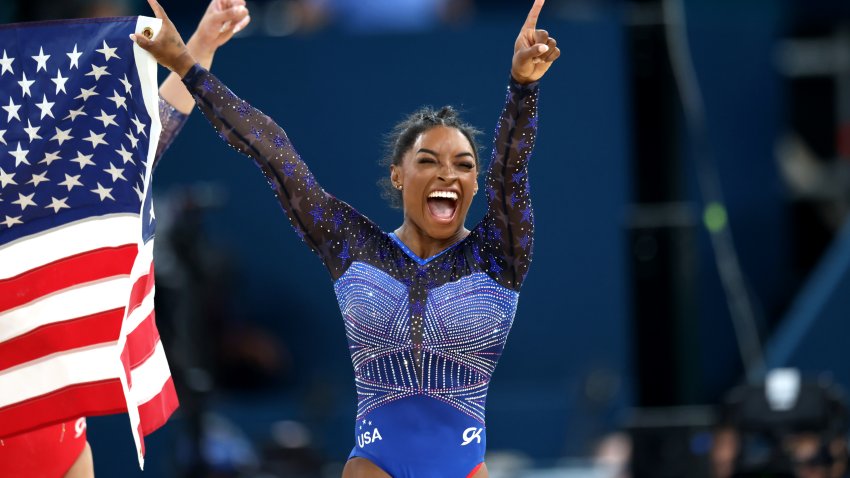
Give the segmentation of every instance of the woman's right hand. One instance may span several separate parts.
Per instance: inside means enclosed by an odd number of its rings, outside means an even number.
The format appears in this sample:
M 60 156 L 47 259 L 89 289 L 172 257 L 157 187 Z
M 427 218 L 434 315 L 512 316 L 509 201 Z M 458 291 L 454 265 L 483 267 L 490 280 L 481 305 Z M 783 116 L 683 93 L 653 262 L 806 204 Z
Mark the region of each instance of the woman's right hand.
M 179 33 L 162 8 L 156 0 L 147 0 L 153 10 L 156 17 L 162 20 L 162 28 L 153 40 L 147 38 L 141 32 L 129 35 L 131 39 L 140 47 L 153 55 L 157 62 L 182 77 L 187 73 L 196 62 L 189 52 Z

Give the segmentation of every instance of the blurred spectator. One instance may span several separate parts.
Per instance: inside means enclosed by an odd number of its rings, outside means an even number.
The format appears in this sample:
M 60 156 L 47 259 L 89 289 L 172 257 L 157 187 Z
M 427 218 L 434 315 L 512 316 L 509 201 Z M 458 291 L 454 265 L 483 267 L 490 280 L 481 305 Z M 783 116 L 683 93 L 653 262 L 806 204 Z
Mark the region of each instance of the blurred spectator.
M 847 432 L 848 424 L 847 406 L 842 391 L 828 381 L 809 382 L 796 378 L 778 386 L 771 385 L 775 380 L 772 371 L 765 385 L 747 385 L 736 388 L 729 395 L 724 406 L 724 416 L 715 432 L 711 454 L 712 476 L 719 478 L 759 476 L 810 478 L 841 478 L 847 476 L 848 468 Z M 777 371 L 785 375 L 796 371 Z
M 67 0 L 63 1 L 47 0 L 18 0 L 16 21 L 35 21 L 74 18 L 85 18 L 102 17 L 123 16 L 132 14 L 135 6 L 133 0 Z
M 468 17 L 472 10 L 473 4 L 472 0 L 300 0 L 291 3 L 291 11 L 299 16 L 301 29 L 309 31 L 327 25 L 337 26 L 345 31 L 360 33 L 417 32 L 427 30 L 446 23 L 456 23 Z

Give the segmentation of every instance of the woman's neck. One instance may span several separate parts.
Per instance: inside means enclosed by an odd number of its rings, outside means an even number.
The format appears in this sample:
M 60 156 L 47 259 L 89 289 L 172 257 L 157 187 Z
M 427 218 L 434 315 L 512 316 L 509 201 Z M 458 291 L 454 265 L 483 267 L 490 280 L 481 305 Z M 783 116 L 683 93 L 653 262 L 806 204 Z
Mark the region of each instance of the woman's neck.
M 439 253 L 466 237 L 470 233 L 467 229 L 463 227 L 447 238 L 433 238 L 411 221 L 407 220 L 398 228 L 394 231 L 395 235 L 415 254 L 419 257 L 425 259 L 429 258 Z

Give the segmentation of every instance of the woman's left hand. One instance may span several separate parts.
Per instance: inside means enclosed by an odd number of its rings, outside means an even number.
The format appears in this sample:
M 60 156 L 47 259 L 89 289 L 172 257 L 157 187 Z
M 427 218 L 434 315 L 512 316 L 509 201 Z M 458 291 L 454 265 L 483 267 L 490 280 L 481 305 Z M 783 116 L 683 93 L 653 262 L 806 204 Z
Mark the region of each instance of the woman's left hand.
M 514 79 L 521 84 L 528 84 L 539 80 L 548 70 L 556 59 L 561 55 L 555 39 L 549 36 L 548 32 L 537 28 L 537 21 L 545 0 L 536 0 L 532 7 L 516 41 L 511 72 Z

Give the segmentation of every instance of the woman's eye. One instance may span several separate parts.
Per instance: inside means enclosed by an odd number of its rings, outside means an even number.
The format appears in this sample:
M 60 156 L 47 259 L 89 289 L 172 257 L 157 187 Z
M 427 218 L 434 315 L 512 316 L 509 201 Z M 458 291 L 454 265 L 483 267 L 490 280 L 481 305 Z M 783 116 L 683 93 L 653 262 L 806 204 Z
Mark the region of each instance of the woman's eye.
M 474 168 L 474 164 L 470 163 L 462 163 L 461 162 L 460 167 L 468 170 L 472 170 Z
M 424 158 L 421 158 L 417 161 L 421 164 L 430 163 L 435 163 L 435 160 L 432 158 L 422 157 Z

